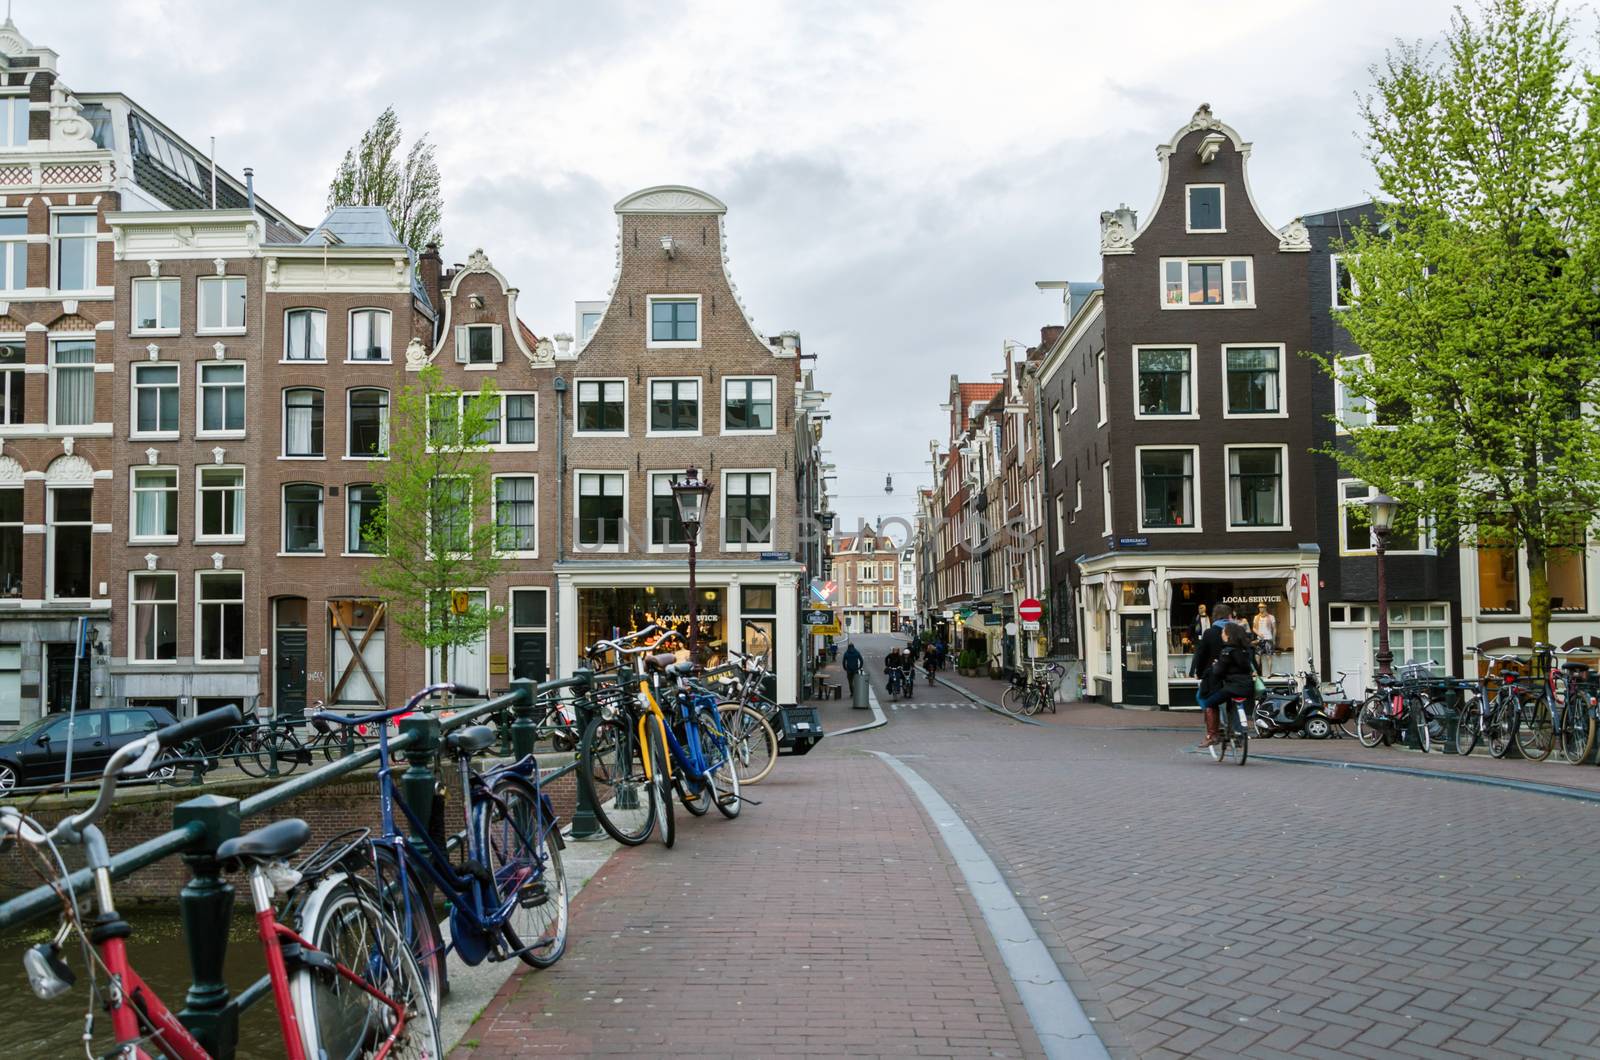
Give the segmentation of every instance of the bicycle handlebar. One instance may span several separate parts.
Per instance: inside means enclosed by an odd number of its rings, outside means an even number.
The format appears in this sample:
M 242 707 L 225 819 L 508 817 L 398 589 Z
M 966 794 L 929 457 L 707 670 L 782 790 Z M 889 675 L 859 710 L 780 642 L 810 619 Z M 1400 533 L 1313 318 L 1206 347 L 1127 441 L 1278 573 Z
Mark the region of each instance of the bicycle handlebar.
M 158 745 L 163 748 L 172 746 L 219 729 L 242 724 L 242 714 L 237 706 L 230 705 L 221 709 L 208 711 L 157 730 L 154 734 Z

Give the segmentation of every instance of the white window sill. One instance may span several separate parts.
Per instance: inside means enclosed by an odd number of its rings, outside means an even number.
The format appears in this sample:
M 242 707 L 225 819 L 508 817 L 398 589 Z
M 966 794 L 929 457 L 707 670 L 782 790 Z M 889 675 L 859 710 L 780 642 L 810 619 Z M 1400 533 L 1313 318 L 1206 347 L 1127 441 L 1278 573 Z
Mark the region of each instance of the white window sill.
M 243 535 L 226 537 L 206 537 L 197 535 L 193 540 L 194 545 L 240 545 L 245 543 L 246 539 Z
M 1174 527 L 1148 527 L 1140 525 L 1136 532 L 1141 535 L 1148 534 L 1193 533 L 1198 533 L 1202 531 L 1202 527 L 1198 526 Z
M 747 430 L 730 429 L 725 428 L 720 432 L 724 436 L 775 436 L 777 432 L 775 428 L 769 429 Z
M 180 539 L 176 536 L 156 538 L 147 538 L 129 537 L 126 543 L 130 546 L 172 546 L 180 544 Z
M 369 456 L 356 456 L 348 455 L 338 458 L 342 461 L 353 462 L 387 461 L 391 458 L 386 454 L 374 454 Z
M 571 548 L 571 554 L 576 556 L 599 555 L 614 555 L 621 554 L 625 551 L 620 544 L 598 545 L 588 545 L 580 543 Z
M 129 338 L 160 337 L 175 337 L 181 335 L 181 328 L 161 328 L 144 330 L 136 329 L 128 331 Z
M 371 559 L 382 558 L 384 554 L 367 552 L 350 552 L 346 551 L 338 554 L 343 558 L 354 558 Z
M 177 431 L 149 433 L 131 433 L 128 437 L 128 441 L 132 442 L 151 441 L 175 441 L 181 439 L 181 432 Z
M 1288 412 L 1284 410 L 1265 412 L 1235 412 L 1224 410 L 1224 419 L 1235 420 L 1257 420 L 1288 419 Z
M 281 358 L 278 363 L 282 365 L 292 366 L 297 365 L 324 365 L 328 364 L 327 358 Z
M 172 665 L 176 664 L 176 657 L 169 659 L 149 659 L 127 658 L 127 663 L 134 666 L 149 666 Z
M 660 349 L 664 350 L 679 349 L 699 349 L 702 345 L 701 340 L 691 341 L 647 341 L 647 349 Z
M 578 430 L 574 430 L 572 437 L 613 438 L 623 438 L 628 437 L 628 431 L 625 429 L 617 430 L 592 431 Z
M 1198 412 L 1176 413 L 1141 413 L 1136 410 L 1134 417 L 1135 421 L 1168 421 L 1197 420 L 1201 418 Z
M 324 551 L 310 552 L 299 552 L 279 551 L 276 555 L 280 558 L 324 558 L 326 554 Z
M 393 365 L 392 358 L 387 357 L 382 359 L 369 359 L 347 358 L 343 363 L 350 365 Z
M 280 454 L 277 460 L 287 462 L 326 462 L 327 458 L 325 455 L 296 455 Z
M 696 430 L 694 431 L 647 431 L 644 436 L 647 438 L 697 438 L 703 436 L 701 431 Z
M 197 440 L 239 440 L 246 438 L 246 430 L 206 431 L 202 430 L 197 432 L 195 436 Z
M 537 560 L 540 556 L 536 549 L 531 551 L 496 551 L 493 553 L 496 558 L 509 559 L 528 559 Z
M 196 328 L 195 335 L 200 336 L 237 336 L 247 334 L 248 328 L 242 327 L 207 328 Z
M 235 659 L 205 659 L 195 658 L 195 665 L 200 666 L 226 666 L 231 665 L 236 666 L 241 665 L 246 661 L 243 657 Z
M 538 449 L 538 443 L 502 443 L 490 447 L 492 452 L 536 452 Z
M 1242 525 L 1230 524 L 1227 529 L 1232 533 L 1242 532 L 1246 533 L 1263 532 L 1284 532 L 1292 529 L 1290 525 L 1286 523 L 1264 526 Z
M 500 362 L 458 362 L 465 371 L 493 371 L 498 367 Z
M 1162 310 L 1207 310 L 1256 309 L 1256 304 L 1252 301 L 1247 302 L 1201 305 L 1162 303 Z

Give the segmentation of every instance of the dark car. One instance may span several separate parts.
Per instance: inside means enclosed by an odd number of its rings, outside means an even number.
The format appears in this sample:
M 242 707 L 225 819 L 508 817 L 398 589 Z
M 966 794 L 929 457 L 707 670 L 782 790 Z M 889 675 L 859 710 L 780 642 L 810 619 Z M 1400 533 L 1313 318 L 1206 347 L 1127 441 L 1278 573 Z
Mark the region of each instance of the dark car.
M 125 708 L 80 710 L 71 720 L 67 714 L 50 714 L 25 726 L 0 745 L 0 793 L 19 786 L 59 783 L 63 778 L 69 740 L 69 723 L 73 725 L 72 750 L 72 774 L 75 779 L 99 774 L 117 749 L 151 731 L 174 723 L 177 719 L 163 708 L 129 707 Z M 170 775 L 173 767 L 158 764 L 151 776 Z

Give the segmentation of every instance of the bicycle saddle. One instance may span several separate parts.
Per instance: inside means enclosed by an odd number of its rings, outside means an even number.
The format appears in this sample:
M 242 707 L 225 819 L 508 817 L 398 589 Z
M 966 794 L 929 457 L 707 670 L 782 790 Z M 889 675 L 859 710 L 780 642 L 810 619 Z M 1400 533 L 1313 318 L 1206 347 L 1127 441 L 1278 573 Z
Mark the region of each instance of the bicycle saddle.
M 483 750 L 494 744 L 497 739 L 495 729 L 486 725 L 478 725 L 464 728 L 450 733 L 445 737 L 445 747 L 459 755 L 470 755 Z
M 217 849 L 216 856 L 219 862 L 270 861 L 285 858 L 300 849 L 311 837 L 311 829 L 306 822 L 297 818 L 288 818 L 274 822 L 243 835 L 223 842 Z
M 645 660 L 647 668 L 660 671 L 665 671 L 676 664 L 677 658 L 675 653 L 668 652 L 645 656 Z

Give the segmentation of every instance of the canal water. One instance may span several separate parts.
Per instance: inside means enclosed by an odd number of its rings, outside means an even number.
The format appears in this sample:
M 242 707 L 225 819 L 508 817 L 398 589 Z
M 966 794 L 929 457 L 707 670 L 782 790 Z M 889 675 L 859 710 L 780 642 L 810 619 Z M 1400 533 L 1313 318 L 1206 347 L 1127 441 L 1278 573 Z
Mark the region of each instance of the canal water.
M 37 1000 L 28 985 L 22 962 L 23 951 L 35 943 L 47 941 L 54 930 L 55 921 L 42 921 L 22 931 L 0 934 L 0 997 L 6 998 L 0 1024 L 0 1056 L 20 1060 L 52 1060 L 84 1056 L 82 1037 L 85 1012 L 91 1007 L 81 946 L 71 938 L 64 946 L 64 955 L 78 982 L 68 994 L 51 1002 Z M 136 910 L 126 914 L 135 931 L 128 944 L 132 964 L 171 1009 L 180 1011 L 190 980 L 186 946 L 177 912 Z M 239 991 L 265 974 L 265 965 L 254 923 L 247 911 L 232 921 L 225 976 L 231 991 Z M 241 1015 L 239 1054 L 240 1058 L 282 1056 L 283 1048 L 270 995 Z M 111 1047 L 109 1016 L 96 1003 L 94 1055 L 101 1055 Z

